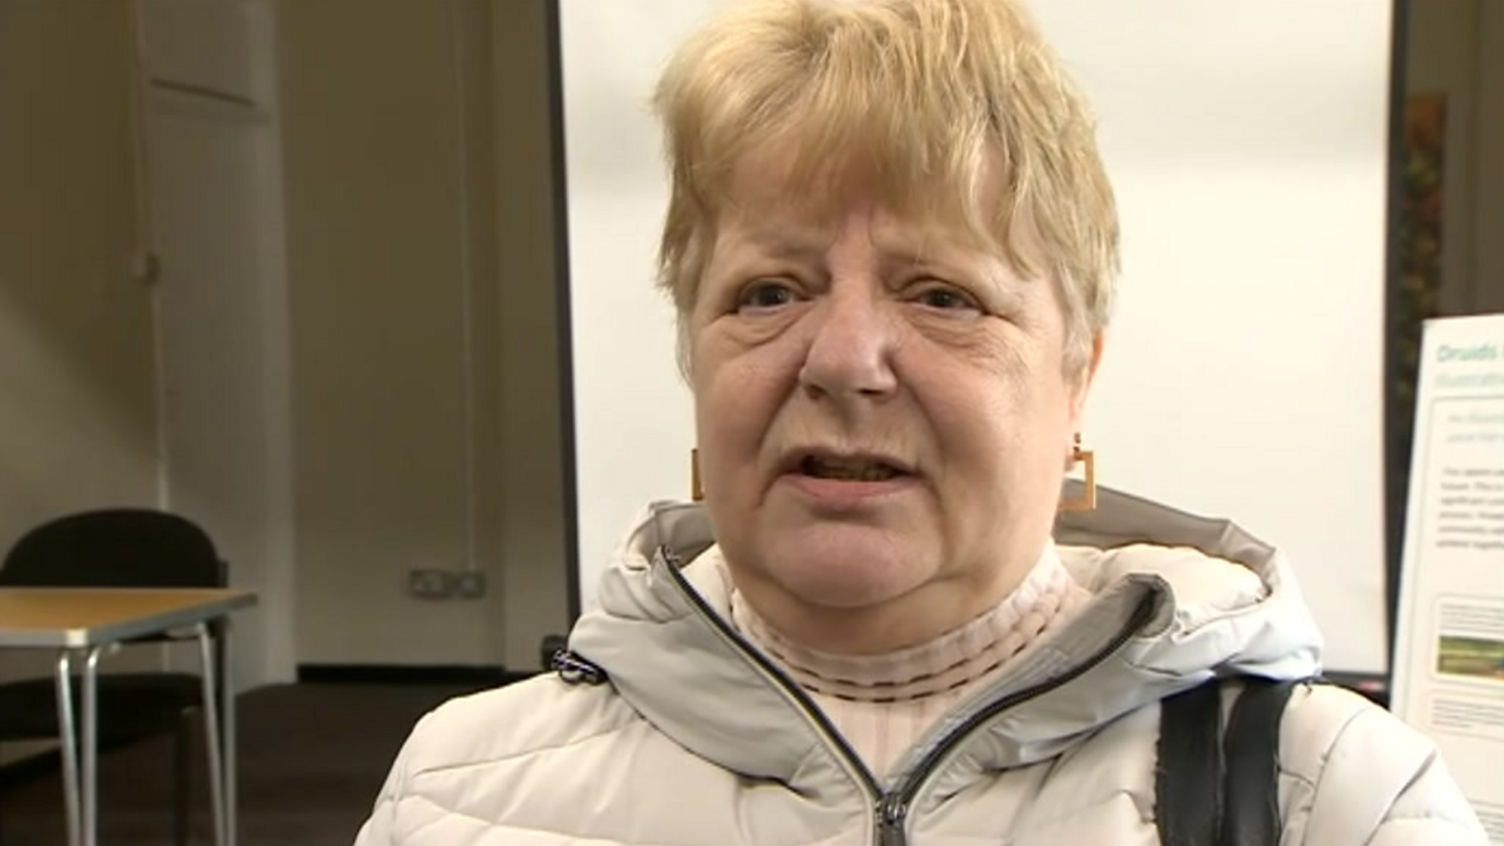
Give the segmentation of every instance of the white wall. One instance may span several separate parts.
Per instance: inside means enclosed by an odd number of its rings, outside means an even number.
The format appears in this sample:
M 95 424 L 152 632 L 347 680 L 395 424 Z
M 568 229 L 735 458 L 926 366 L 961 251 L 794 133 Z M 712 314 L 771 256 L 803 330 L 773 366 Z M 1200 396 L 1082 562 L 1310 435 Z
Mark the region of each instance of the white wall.
M 546 38 L 542 0 L 455 0 L 358 5 L 342 0 L 283 0 L 278 4 L 287 181 L 296 461 L 299 662 L 312 664 L 537 666 L 540 639 L 567 626 L 555 298 Z M 488 595 L 479 601 L 414 599 L 406 594 L 406 574 L 413 567 L 474 568 L 488 575 Z
M 153 287 L 132 277 L 137 258 L 151 246 L 172 252 L 161 227 L 149 232 L 152 192 L 139 184 L 132 119 L 132 2 L 0 0 L 0 324 L 0 550 L 37 522 L 62 512 L 103 505 L 164 503 L 205 521 L 231 559 L 235 583 L 259 590 L 261 605 L 241 618 L 235 652 L 242 684 L 289 680 L 296 660 L 349 664 L 500 664 L 519 670 L 535 668 L 540 638 L 567 627 L 555 299 L 547 47 L 543 0 L 459 0 L 371 9 L 357 38 L 350 4 L 256 0 L 140 0 L 147 71 L 153 77 L 251 99 L 247 109 L 177 89 L 145 96 L 138 105 L 213 132 L 278 132 L 277 58 L 266 53 L 274 11 L 290 14 L 293 130 L 298 336 L 290 339 L 285 287 L 244 290 L 249 264 L 231 267 L 240 324 L 214 306 L 229 303 L 181 276 L 180 256 L 164 254 L 163 315 L 197 331 L 199 377 L 227 364 L 242 368 L 226 387 L 224 407 L 200 403 L 198 422 L 237 424 L 243 443 L 197 438 L 230 490 L 170 489 L 162 485 L 158 401 L 174 386 L 156 373 Z M 490 595 L 481 602 L 426 603 L 405 596 L 405 569 L 418 562 L 464 566 L 471 560 L 488 571 Z M 285 261 L 281 210 L 273 208 L 254 221 L 259 269 L 279 270 Z M 281 191 L 280 145 L 256 142 L 252 174 L 218 173 Z M 0 651 L 0 680 L 50 672 L 49 656 L 27 651 Z M 299 367 L 300 428 L 290 432 L 286 376 L 289 359 Z M 161 651 L 154 648 L 111 659 L 113 670 L 161 665 Z M 303 493 L 247 504 L 244 484 L 287 491 L 297 478 Z M 177 180 L 166 198 L 203 204 L 207 186 Z M 239 401 L 264 390 L 267 420 L 249 419 Z M 231 353 L 228 343 L 252 328 L 264 334 Z M 208 339 L 195 312 L 219 321 Z M 205 218 L 229 212 L 222 203 L 204 206 Z M 153 178 L 169 177 L 170 162 L 159 162 Z M 305 531 L 300 549 L 293 527 L 295 513 Z M 260 327 L 245 307 L 260 300 Z
M 694 438 L 690 395 L 675 371 L 673 310 L 653 289 L 653 260 L 667 191 L 659 164 L 659 134 L 648 113 L 648 98 L 659 67 L 680 37 L 717 5 L 715 0 L 644 0 L 630 4 L 605 4 L 579 0 L 560 0 L 568 238 L 580 605 L 589 608 L 600 571 L 630 522 L 647 500 L 689 497 L 690 453 Z
M 1120 307 L 1084 436 L 1099 452 L 1098 479 L 1200 512 L 1232 517 L 1288 549 L 1329 640 L 1329 667 L 1376 671 L 1384 666 L 1381 396 L 1390 7 L 1372 0 L 1287 0 L 1240 4 L 1161 0 L 1109 5 L 1098 0 L 1035 0 L 1036 13 L 1099 107 L 1105 153 L 1119 193 L 1126 237 Z M 630 5 L 561 0 L 582 600 L 588 605 L 601 566 L 633 514 L 650 498 L 686 496 L 692 435 L 690 401 L 674 369 L 671 309 L 651 290 L 652 252 L 665 199 L 656 132 L 644 106 L 655 75 L 670 48 L 717 0 L 641 0 Z
M 143 180 L 151 224 L 149 246 L 159 258 L 160 275 L 155 284 L 163 466 L 162 505 L 199 523 L 211 536 L 229 567 L 230 585 L 257 592 L 257 605 L 234 616 L 233 674 L 241 689 L 295 678 L 292 513 L 290 421 L 287 362 L 287 294 L 281 210 L 283 206 L 271 8 L 267 0 L 136 0 L 144 93 L 140 101 L 145 144 Z M 185 647 L 173 660 L 178 667 L 197 667 L 197 658 Z
M 407 595 L 407 575 L 412 568 L 479 569 L 500 589 L 492 543 L 479 539 L 496 524 L 473 509 L 478 490 L 497 484 L 494 468 L 475 465 L 475 431 L 496 431 L 475 416 L 481 407 L 493 408 L 498 385 L 474 383 L 473 359 L 494 349 L 495 336 L 476 337 L 470 288 L 491 281 L 475 277 L 467 263 L 490 248 L 473 249 L 466 193 L 470 153 L 460 80 L 459 37 L 464 32 L 457 2 L 352 4 L 341 0 L 287 0 L 278 4 L 290 287 L 298 590 L 298 661 L 319 664 L 499 664 L 502 646 L 490 622 L 499 615 L 496 590 L 480 601 L 424 601 Z
M 552 95 L 547 84 L 549 38 L 545 24 L 545 5 L 553 0 L 493 0 L 491 33 L 494 90 L 489 92 L 494 142 L 496 308 L 499 320 L 499 377 L 502 390 L 500 430 L 485 438 L 502 454 L 500 555 L 504 564 L 504 591 L 500 619 L 508 669 L 535 669 L 543 636 L 567 631 L 569 605 L 563 464 L 557 271 L 556 267 L 555 178 L 553 170 Z
M 70 511 L 123 505 L 153 505 L 157 495 L 157 449 L 150 290 L 132 277 L 132 258 L 140 248 L 128 105 L 130 48 L 124 5 L 83 0 L 0 0 L 0 555 L 35 524 Z M 0 650 L 0 682 L 51 673 L 54 656 L 42 650 Z M 106 661 L 108 670 L 159 665 L 160 651 L 150 648 Z M 0 765 L 36 750 L 35 745 L 7 744 L 0 748 Z

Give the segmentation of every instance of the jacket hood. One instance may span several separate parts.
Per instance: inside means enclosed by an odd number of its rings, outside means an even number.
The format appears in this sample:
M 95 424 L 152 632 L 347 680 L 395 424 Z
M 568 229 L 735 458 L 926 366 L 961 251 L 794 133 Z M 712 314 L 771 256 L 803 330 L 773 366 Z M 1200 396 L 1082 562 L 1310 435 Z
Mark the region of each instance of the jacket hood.
M 894 771 L 897 779 L 959 727 L 981 727 L 945 753 L 945 766 L 928 793 L 937 797 L 960 788 L 980 771 L 1022 765 L 1058 755 L 1107 722 L 1218 675 L 1248 674 L 1274 678 L 1301 678 L 1319 673 L 1321 639 L 1282 553 L 1228 521 L 1199 517 L 1110 489 L 1099 488 L 1096 510 L 1061 514 L 1053 538 L 1063 564 L 1095 596 L 1075 615 L 1014 658 L 991 685 L 943 719 Z M 729 627 L 730 588 L 720 568 L 690 564 L 714 543 L 708 516 L 698 504 L 652 503 L 616 552 L 599 586 L 596 607 L 581 617 L 570 637 L 570 649 L 605 671 L 618 691 L 646 720 L 693 752 L 746 776 L 860 791 L 864 783 L 850 763 L 832 751 L 827 726 L 800 692 L 779 681 L 779 672 Z

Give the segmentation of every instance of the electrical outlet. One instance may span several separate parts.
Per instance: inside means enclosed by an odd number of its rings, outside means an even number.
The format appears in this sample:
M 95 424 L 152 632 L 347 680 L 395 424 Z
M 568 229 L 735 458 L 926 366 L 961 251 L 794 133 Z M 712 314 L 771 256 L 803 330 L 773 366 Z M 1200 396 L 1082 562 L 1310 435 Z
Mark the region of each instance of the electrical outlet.
M 484 572 L 477 570 L 467 570 L 453 574 L 454 595 L 460 598 L 469 599 L 475 599 L 484 596 L 486 589 L 486 580 Z
M 408 592 L 410 596 L 422 599 L 448 599 L 455 594 L 455 579 L 453 573 L 441 569 L 419 568 L 410 571 L 408 578 Z

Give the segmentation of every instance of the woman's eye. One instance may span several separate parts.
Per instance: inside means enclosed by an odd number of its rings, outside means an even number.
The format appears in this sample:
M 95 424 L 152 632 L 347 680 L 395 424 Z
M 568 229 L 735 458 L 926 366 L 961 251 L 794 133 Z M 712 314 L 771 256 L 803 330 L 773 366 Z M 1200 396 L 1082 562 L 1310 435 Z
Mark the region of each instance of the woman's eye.
M 938 310 L 961 310 L 966 309 L 975 310 L 979 307 L 972 298 L 963 293 L 952 288 L 936 286 L 924 289 L 917 295 L 916 300 L 926 307 Z
M 773 281 L 764 281 L 748 286 L 742 293 L 738 301 L 738 309 L 774 309 L 793 302 L 796 294 L 787 284 Z

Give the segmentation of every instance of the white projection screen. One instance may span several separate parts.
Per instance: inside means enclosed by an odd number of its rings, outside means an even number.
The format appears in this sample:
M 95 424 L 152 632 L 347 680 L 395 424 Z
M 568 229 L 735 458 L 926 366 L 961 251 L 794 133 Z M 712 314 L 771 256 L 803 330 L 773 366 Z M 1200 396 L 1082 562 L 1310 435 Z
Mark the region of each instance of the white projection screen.
M 1103 151 L 1119 197 L 1124 234 L 1124 266 L 1117 309 L 1083 435 L 1098 454 L 1098 481 L 1195 512 L 1228 517 L 1287 550 L 1327 638 L 1330 670 L 1382 673 L 1387 662 L 1384 623 L 1383 336 L 1392 8 L 1379 0 L 1034 0 L 1031 8 L 1097 107 Z M 562 84 L 580 607 L 589 608 L 599 574 L 631 520 L 650 500 L 687 497 L 693 431 L 691 399 L 675 368 L 672 310 L 652 287 L 653 258 L 666 192 L 658 132 L 646 104 L 657 72 L 674 45 L 722 0 L 558 0 Z

